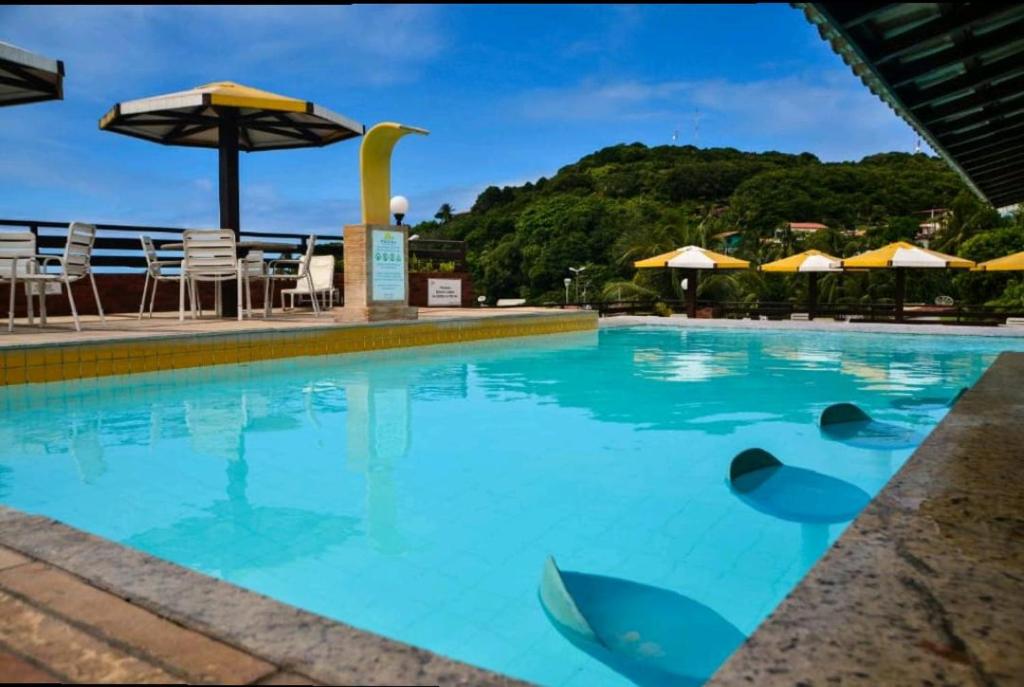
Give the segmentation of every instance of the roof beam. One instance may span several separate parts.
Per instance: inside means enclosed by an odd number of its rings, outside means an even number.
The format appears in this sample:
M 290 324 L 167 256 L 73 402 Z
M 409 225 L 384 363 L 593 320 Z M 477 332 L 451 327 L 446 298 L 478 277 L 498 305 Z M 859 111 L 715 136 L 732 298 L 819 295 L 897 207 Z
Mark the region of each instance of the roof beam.
M 1024 74 L 994 85 L 980 88 L 970 95 L 945 104 L 921 109 L 918 113 L 919 120 L 927 126 L 953 118 L 964 116 L 965 112 L 988 105 L 993 106 L 1000 106 L 1005 103 L 1017 99 L 1024 98 Z
M 943 126 L 936 126 L 930 127 L 933 134 L 939 137 L 961 134 L 973 131 L 982 126 L 996 126 L 1002 121 L 1024 113 L 1024 102 L 1017 104 L 1017 108 L 1007 111 L 1003 107 L 996 106 L 986 107 L 975 113 L 954 120 Z
M 1003 120 L 996 125 L 985 130 L 968 132 L 964 135 L 948 135 L 941 139 L 944 146 L 949 150 L 956 150 L 975 142 L 984 141 L 994 136 L 998 136 L 1010 131 L 1014 131 L 1024 127 L 1024 115 L 1017 115 Z
M 1022 18 L 994 32 L 980 36 L 969 35 L 959 43 L 954 43 L 944 50 L 920 59 L 903 62 L 899 68 L 895 65 L 885 68 L 886 77 L 893 88 L 901 88 L 935 73 L 959 63 L 977 60 L 983 56 L 1024 42 L 1024 15 Z
M 884 49 L 877 54 L 865 53 L 879 68 L 894 60 L 900 59 L 909 54 L 953 31 L 973 31 L 979 27 L 1011 17 L 1019 16 L 1022 12 L 1022 7 L 1007 7 L 994 4 L 978 2 L 974 3 L 948 3 L 933 20 L 889 39 L 883 39 Z

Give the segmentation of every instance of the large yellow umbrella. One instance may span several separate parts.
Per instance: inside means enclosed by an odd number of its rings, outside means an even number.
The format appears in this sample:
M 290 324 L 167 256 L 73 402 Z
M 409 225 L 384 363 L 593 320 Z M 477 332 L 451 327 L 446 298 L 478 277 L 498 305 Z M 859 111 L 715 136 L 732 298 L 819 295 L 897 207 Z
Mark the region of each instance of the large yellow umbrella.
M 1024 271 L 1024 251 L 990 260 L 977 264 L 974 269 L 977 271 Z
M 842 272 L 841 259 L 817 250 L 808 250 L 779 260 L 761 265 L 759 269 L 764 272 L 797 273 L 807 273 L 809 278 L 808 289 L 808 318 L 813 320 L 816 308 L 817 302 L 818 275 L 823 272 Z
M 64 65 L 62 61 L 48 58 L 29 52 L 10 44 L 0 41 L 0 106 L 22 104 L 63 98 Z
M 237 236 L 240 231 L 239 188 L 239 150 L 249 152 L 323 146 L 362 135 L 365 129 L 361 124 L 311 102 L 276 94 L 231 82 L 224 81 L 207 84 L 185 91 L 118 103 L 100 119 L 99 128 L 167 145 L 214 148 L 219 151 L 220 227 L 232 229 Z M 229 289 L 223 311 L 228 315 L 235 313 L 234 291 Z
M 687 275 L 687 313 L 690 318 L 696 317 L 697 278 L 700 270 L 748 269 L 750 265 L 749 261 L 718 253 L 696 246 L 690 245 L 656 256 L 635 262 L 634 266 L 638 268 L 677 268 L 685 270 Z
M 903 308 L 905 289 L 905 269 L 971 269 L 976 265 L 972 261 L 916 246 L 907 242 L 896 242 L 881 248 L 866 252 L 850 258 L 842 260 L 842 268 L 847 269 L 896 269 L 896 310 L 895 317 L 898 322 L 903 321 Z
M 119 103 L 103 116 L 99 124 L 101 129 L 168 145 L 215 148 L 219 150 L 220 170 L 220 226 L 238 232 L 240 228 L 238 200 L 238 151 L 248 152 L 322 146 L 362 135 L 365 129 L 361 124 L 311 102 L 276 94 L 235 83 L 225 81 L 206 84 L 189 90 Z

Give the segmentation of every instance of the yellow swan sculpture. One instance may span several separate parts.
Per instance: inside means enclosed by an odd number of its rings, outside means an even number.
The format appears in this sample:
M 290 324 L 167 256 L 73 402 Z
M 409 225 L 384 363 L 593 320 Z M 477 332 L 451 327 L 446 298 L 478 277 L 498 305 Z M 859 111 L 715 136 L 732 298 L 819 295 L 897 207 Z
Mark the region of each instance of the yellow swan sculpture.
M 360 161 L 362 220 L 364 224 L 390 225 L 391 169 L 391 155 L 396 142 L 402 137 L 408 134 L 428 134 L 428 130 L 392 122 L 383 122 L 375 125 L 367 131 L 363 138 L 360 149 Z

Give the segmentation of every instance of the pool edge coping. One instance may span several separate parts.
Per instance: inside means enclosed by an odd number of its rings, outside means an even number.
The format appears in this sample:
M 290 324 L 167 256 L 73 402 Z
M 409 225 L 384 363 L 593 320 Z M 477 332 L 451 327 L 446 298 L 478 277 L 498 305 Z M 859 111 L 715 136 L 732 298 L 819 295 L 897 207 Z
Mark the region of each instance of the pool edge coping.
M 1022 516 L 1019 486 L 998 469 L 1018 464 L 1024 441 L 1024 352 L 1002 352 L 814 566 L 706 683 L 710 687 L 743 684 L 771 687 L 822 682 L 861 685 L 920 683 L 930 678 L 944 684 L 1008 684 L 1024 672 L 1024 653 L 1018 638 L 1024 634 L 1024 544 L 1018 535 Z M 995 444 L 978 443 L 980 436 L 1001 436 Z M 1006 554 L 1007 542 L 1017 551 Z
M 167 620 L 290 671 L 301 673 L 326 684 L 366 684 L 529 685 L 524 681 L 460 661 L 340 622 L 78 529 L 57 520 L 0 504 L 0 546 L 71 574 L 98 589 L 116 595 Z

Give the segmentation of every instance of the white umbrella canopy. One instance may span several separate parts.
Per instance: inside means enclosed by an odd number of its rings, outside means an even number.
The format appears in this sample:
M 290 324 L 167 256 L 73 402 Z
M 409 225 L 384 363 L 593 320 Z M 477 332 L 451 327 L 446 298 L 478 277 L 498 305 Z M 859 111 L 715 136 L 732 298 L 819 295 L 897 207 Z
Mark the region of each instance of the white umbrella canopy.
M 8 43 L 0 41 L 0 106 L 23 104 L 63 98 L 63 86 L 64 66 L 62 61 L 48 58 L 22 49 Z
M 797 269 L 798 272 L 804 272 L 808 273 L 817 272 L 842 272 L 841 262 L 837 259 L 831 258 L 825 255 L 810 255 L 801 263 Z

